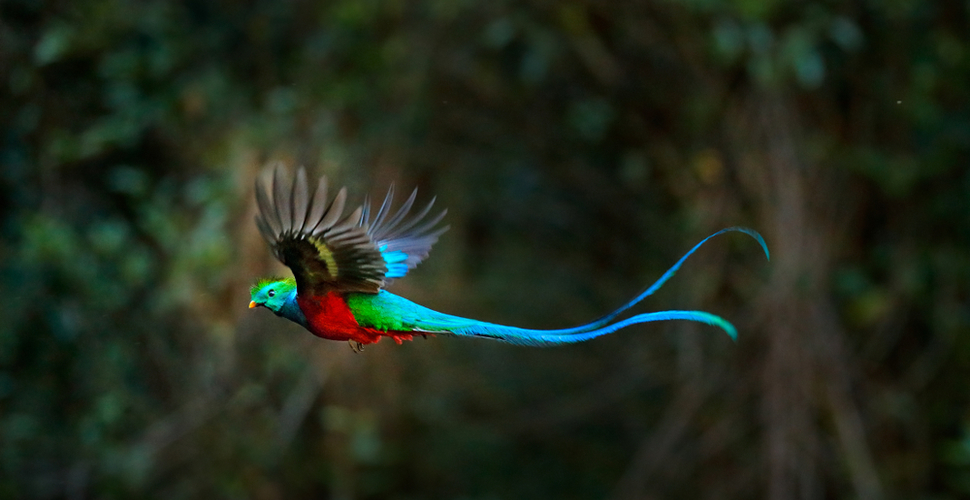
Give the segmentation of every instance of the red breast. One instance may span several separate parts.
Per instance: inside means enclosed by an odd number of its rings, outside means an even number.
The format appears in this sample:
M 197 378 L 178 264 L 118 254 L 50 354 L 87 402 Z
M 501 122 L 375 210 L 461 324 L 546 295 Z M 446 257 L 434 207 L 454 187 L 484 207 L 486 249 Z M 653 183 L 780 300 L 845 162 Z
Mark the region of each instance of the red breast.
M 307 319 L 310 332 L 319 337 L 332 340 L 352 340 L 365 344 L 377 342 L 380 338 L 380 333 L 371 329 L 361 327 L 354 317 L 344 297 L 335 292 L 330 292 L 325 295 L 306 297 L 297 296 L 297 302 Z

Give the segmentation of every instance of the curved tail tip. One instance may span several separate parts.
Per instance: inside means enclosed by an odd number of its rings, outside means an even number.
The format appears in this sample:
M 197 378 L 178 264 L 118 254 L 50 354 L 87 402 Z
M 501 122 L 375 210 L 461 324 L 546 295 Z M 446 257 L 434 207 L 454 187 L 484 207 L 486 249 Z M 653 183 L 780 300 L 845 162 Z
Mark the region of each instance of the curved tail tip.
M 770 262 L 770 253 L 766 244 L 766 243 L 760 233 L 754 232 L 754 235 L 762 248 L 766 256 L 766 260 Z
M 770 253 L 765 241 L 759 232 L 755 230 L 746 227 L 738 226 L 734 226 L 722 230 L 722 232 L 729 231 L 736 231 L 741 232 L 747 234 L 756 240 L 764 251 L 767 260 L 770 261 Z
M 738 333 L 735 327 L 730 322 L 719 316 L 705 312 L 691 312 L 692 317 L 684 319 L 691 319 L 712 325 L 722 329 L 734 342 L 737 342 L 738 337 Z

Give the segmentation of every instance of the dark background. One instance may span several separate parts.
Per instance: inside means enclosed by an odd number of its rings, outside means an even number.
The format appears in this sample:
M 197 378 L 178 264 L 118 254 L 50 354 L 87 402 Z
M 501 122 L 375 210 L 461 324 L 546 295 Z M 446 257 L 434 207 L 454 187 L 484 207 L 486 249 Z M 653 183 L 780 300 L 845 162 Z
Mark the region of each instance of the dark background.
M 967 2 L 948 0 L 771 1 L 767 0 L 561 1 L 254 0 L 242 1 L 1 0 L 0 16 L 0 498 L 510 499 L 525 498 L 703 499 L 967 498 L 970 487 L 970 18 Z M 487 341 L 439 338 L 398 346 L 388 340 L 354 355 L 345 343 L 323 341 L 263 310 L 247 310 L 249 285 L 260 275 L 288 272 L 273 260 L 254 227 L 253 179 L 276 159 L 348 185 L 354 201 L 383 192 L 391 182 L 449 208 L 450 227 L 425 263 L 390 289 L 435 309 L 501 323 L 552 329 L 582 323 L 614 308 L 657 277 L 696 241 L 722 227 L 742 224 L 762 231 L 773 253 L 770 264 L 743 234 L 720 236 L 697 253 L 667 286 L 636 310 L 703 309 L 726 317 L 740 329 L 736 345 L 715 328 L 681 321 L 637 326 L 588 343 L 553 349 L 520 348 Z

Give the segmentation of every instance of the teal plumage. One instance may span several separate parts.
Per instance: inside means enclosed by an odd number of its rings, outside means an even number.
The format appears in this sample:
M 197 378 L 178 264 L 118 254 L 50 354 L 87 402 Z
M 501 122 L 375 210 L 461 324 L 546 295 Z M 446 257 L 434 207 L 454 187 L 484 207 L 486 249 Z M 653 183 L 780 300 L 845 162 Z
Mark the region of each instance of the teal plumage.
M 285 180 L 283 170 L 278 168 L 274 175 L 272 203 L 258 182 L 256 188 L 260 211 L 256 222 L 278 258 L 294 271 L 294 279 L 261 280 L 253 287 L 250 307 L 262 306 L 301 325 L 322 338 L 350 341 L 353 346 L 376 342 L 382 337 L 390 337 L 399 343 L 416 335 L 438 335 L 486 338 L 520 345 L 547 346 L 587 341 L 635 324 L 672 320 L 696 321 L 721 328 L 733 339 L 737 338 L 736 328 L 726 320 L 709 312 L 672 310 L 640 314 L 618 321 L 613 321 L 621 314 L 661 288 L 704 243 L 715 236 L 728 232 L 741 232 L 755 239 L 770 260 L 768 248 L 760 234 L 749 228 L 733 227 L 723 229 L 703 239 L 682 257 L 655 282 L 625 304 L 599 319 L 577 327 L 551 330 L 528 329 L 502 325 L 441 313 L 384 290 L 390 280 L 404 276 L 427 256 L 431 246 L 447 228 L 435 228 L 446 213 L 427 218 L 433 201 L 415 215 L 409 216 L 416 190 L 392 216 L 393 187 L 388 193 L 380 209 L 372 220 L 367 202 L 346 217 L 342 216 L 346 195 L 344 189 L 330 202 L 326 195 L 326 179 L 322 178 L 312 199 L 308 195 L 305 173 L 301 168 L 292 184 Z
M 719 327 L 734 339 L 738 338 L 736 330 L 728 321 L 715 315 L 701 311 L 680 311 L 674 310 L 640 314 L 618 322 L 610 324 L 620 314 L 652 294 L 671 278 L 687 259 L 709 239 L 717 235 L 732 231 L 742 232 L 755 238 L 769 257 L 768 249 L 761 236 L 752 230 L 740 227 L 733 227 L 721 230 L 707 237 L 688 252 L 656 282 L 622 306 L 610 313 L 594 321 L 578 327 L 554 330 L 527 329 L 496 324 L 440 313 L 383 290 L 376 294 L 353 294 L 348 297 L 348 303 L 361 325 L 382 330 L 399 330 L 475 337 L 490 338 L 515 344 L 539 346 L 580 342 L 611 333 L 628 326 L 641 323 L 670 320 L 686 320 L 695 321 Z

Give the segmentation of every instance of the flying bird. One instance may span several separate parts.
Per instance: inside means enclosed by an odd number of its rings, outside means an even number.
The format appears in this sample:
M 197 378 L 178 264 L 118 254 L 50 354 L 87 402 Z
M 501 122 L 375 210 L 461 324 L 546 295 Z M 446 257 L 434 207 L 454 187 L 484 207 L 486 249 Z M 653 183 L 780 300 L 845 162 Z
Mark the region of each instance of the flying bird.
M 322 176 L 311 194 L 306 172 L 301 167 L 291 181 L 284 168 L 276 167 L 270 193 L 257 178 L 255 189 L 259 213 L 255 218 L 256 225 L 277 259 L 291 269 L 294 278 L 262 278 L 252 286 L 250 308 L 263 307 L 302 326 L 313 334 L 324 339 L 347 341 L 355 351 L 388 336 L 399 344 L 416 336 L 437 335 L 488 338 L 519 345 L 546 346 L 586 341 L 635 324 L 669 320 L 690 320 L 719 327 L 736 341 L 737 333 L 733 325 L 724 319 L 708 312 L 671 310 L 640 314 L 613 322 L 622 313 L 656 291 L 680 268 L 686 259 L 712 237 L 728 232 L 742 232 L 754 238 L 770 260 L 766 244 L 759 232 L 743 227 L 732 227 L 721 230 L 700 241 L 654 283 L 621 307 L 592 322 L 576 327 L 553 330 L 529 329 L 500 325 L 438 312 L 387 291 L 385 287 L 394 279 L 403 277 L 428 256 L 431 247 L 448 227 L 439 225 L 447 211 L 431 214 L 434 200 L 412 213 L 417 194 L 416 188 L 398 209 L 392 209 L 394 189 L 392 184 L 376 214 L 372 215 L 369 200 L 344 216 L 347 201 L 346 188 L 341 188 L 332 199 L 328 195 L 328 179 Z

